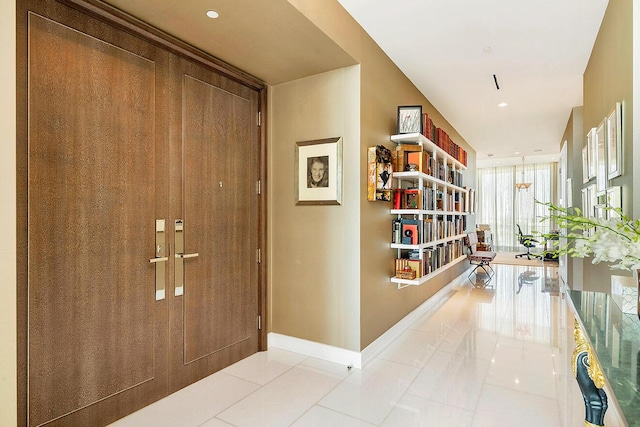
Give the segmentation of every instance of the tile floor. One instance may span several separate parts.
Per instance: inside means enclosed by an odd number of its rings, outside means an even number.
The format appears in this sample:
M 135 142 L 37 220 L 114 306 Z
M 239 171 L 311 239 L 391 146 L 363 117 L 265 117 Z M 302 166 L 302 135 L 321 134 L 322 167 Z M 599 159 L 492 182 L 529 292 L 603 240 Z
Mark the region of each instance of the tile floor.
M 561 300 L 548 291 L 558 273 L 556 268 L 495 265 L 496 274 L 484 289 L 476 287 L 463 274 L 450 293 L 364 368 L 349 371 L 343 366 L 275 348 L 256 354 L 186 388 L 115 423 L 112 427 L 147 426 L 257 427 L 276 426 L 309 427 L 332 426 L 370 426 L 393 427 L 430 426 L 552 427 L 561 425 L 558 373 L 565 363 L 558 347 L 558 307 Z

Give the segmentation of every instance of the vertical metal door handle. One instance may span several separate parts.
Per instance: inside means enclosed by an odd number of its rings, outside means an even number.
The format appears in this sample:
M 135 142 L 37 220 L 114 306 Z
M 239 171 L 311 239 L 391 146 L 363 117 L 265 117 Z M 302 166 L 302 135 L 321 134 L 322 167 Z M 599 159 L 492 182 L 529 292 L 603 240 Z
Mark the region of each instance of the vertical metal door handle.
M 165 219 L 156 219 L 155 230 L 155 258 L 150 259 L 149 262 L 155 265 L 155 300 L 161 300 L 165 299 L 166 266 L 167 265 L 163 262 L 169 259 L 166 255 L 165 250 L 165 244 L 166 240 L 165 231 Z

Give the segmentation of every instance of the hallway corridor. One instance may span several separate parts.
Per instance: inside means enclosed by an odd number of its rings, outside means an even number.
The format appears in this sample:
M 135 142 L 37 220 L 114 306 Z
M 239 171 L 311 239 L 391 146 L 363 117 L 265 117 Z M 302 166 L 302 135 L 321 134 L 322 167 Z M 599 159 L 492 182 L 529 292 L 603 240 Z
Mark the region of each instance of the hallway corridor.
M 563 302 L 557 295 L 557 267 L 494 265 L 495 275 L 485 288 L 474 287 L 464 274 L 451 284 L 450 292 L 362 370 L 354 369 L 349 372 L 346 367 L 275 348 L 249 357 L 115 423 L 113 427 L 153 426 L 180 427 L 265 427 L 270 426 L 319 427 L 354 426 L 411 427 L 416 426 L 471 427 L 550 427 L 570 425 L 560 408 L 563 400 L 575 406 L 576 394 L 566 390 L 565 374 L 569 357 L 560 342 L 567 343 Z

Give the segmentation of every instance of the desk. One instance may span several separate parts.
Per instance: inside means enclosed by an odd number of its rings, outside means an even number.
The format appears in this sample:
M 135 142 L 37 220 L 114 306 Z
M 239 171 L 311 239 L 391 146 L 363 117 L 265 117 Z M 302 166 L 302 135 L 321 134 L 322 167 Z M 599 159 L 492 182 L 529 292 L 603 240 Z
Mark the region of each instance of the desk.
M 593 292 L 586 292 L 569 290 L 566 295 L 578 322 L 602 370 L 608 389 L 613 392 L 608 395 L 609 405 L 615 404 L 630 427 L 640 426 L 640 321 L 637 315 L 623 313 L 608 294 Z

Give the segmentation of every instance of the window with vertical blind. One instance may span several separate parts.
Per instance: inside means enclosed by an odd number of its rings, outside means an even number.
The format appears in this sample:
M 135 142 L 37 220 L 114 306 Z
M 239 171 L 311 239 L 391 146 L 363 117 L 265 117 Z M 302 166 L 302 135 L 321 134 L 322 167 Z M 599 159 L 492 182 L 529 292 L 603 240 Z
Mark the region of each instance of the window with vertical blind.
M 541 218 L 549 214 L 546 206 L 535 202 L 555 202 L 557 185 L 558 165 L 554 163 L 541 163 L 524 165 L 524 181 L 533 183 L 527 190 L 517 190 L 515 184 L 523 180 L 522 169 L 521 165 L 477 169 L 478 184 L 477 191 L 477 211 L 476 220 L 477 224 L 489 224 L 492 230 L 495 249 L 499 251 L 518 251 L 522 248 L 518 240 L 516 223 L 520 225 L 524 234 L 530 234 L 535 232 L 546 233 L 550 231 L 550 226 L 548 222 L 540 222 Z

